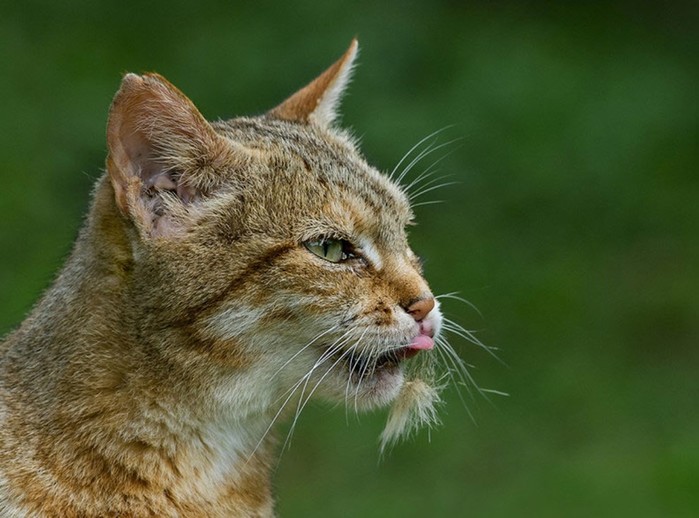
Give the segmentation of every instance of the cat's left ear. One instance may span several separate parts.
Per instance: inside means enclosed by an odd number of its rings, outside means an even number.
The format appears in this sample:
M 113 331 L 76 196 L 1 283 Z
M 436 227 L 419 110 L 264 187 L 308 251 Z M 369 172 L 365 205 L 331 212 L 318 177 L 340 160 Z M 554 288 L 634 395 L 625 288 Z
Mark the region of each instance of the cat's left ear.
M 298 122 L 315 124 L 326 127 L 331 125 L 336 118 L 340 100 L 351 78 L 351 74 L 358 51 L 358 40 L 353 39 L 348 49 L 342 57 L 314 80 L 268 113 L 273 117 Z

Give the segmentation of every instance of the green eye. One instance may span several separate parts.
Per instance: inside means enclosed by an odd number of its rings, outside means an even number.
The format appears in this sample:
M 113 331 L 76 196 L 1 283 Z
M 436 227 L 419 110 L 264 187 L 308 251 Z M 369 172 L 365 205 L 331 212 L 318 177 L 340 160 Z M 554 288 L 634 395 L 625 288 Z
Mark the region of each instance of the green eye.
M 349 250 L 351 249 L 351 245 L 346 240 L 332 239 L 321 239 L 317 240 L 305 242 L 304 245 L 310 252 L 317 256 L 330 262 L 337 263 L 344 261 L 354 256 Z

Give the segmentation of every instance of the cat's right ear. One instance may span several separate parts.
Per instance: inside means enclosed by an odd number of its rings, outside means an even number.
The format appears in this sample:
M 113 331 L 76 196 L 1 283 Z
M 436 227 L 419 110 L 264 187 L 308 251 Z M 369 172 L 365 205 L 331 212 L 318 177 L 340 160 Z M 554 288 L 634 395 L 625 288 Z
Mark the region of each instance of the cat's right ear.
M 131 219 L 144 234 L 152 236 L 169 237 L 185 230 L 189 206 L 216 187 L 219 171 L 245 159 L 246 154 L 242 147 L 217 134 L 189 99 L 165 79 L 157 74 L 126 74 L 111 106 L 107 131 L 108 155 L 107 166 L 118 207 L 123 214 Z

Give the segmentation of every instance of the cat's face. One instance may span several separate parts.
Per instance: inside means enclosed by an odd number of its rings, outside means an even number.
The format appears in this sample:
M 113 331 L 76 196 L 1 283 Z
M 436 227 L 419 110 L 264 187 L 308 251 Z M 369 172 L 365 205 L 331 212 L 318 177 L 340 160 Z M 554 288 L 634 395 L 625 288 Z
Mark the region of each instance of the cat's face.
M 217 375 L 245 376 L 252 387 L 246 396 L 238 389 L 236 400 L 262 398 L 264 407 L 296 400 L 299 407 L 314 393 L 364 409 L 391 402 L 406 385 L 405 366 L 429 357 L 442 322 L 438 305 L 422 275 L 419 261 L 409 247 L 405 230 L 414 218 L 404 191 L 361 159 L 351 139 L 331 126 L 335 106 L 356 50 L 356 43 L 346 55 L 315 81 L 264 116 L 209 124 L 182 93 L 157 75 L 126 76 L 110 112 L 108 168 L 118 207 L 133 226 L 132 238 L 134 289 L 130 299 L 144 313 L 142 325 L 163 330 L 157 345 L 176 362 L 206 362 Z
M 364 407 L 391 401 L 403 383 L 403 362 L 433 345 L 433 337 L 440 331 L 441 319 L 438 307 L 422 275 L 419 261 L 408 245 L 405 229 L 412 221 L 412 213 L 403 191 L 374 169 L 367 165 L 344 136 L 268 119 L 245 119 L 217 125 L 217 131 L 259 153 L 255 172 L 236 173 L 243 197 L 233 196 L 217 224 L 225 229 L 231 262 L 240 262 L 240 257 L 264 257 L 239 282 L 234 292 L 207 321 L 224 340 L 240 338 L 242 332 L 270 337 L 285 337 L 284 343 L 269 349 L 265 343 L 260 344 L 261 351 L 283 360 L 279 377 L 291 383 L 308 380 L 309 390 L 318 385 L 318 392 Z M 236 322 L 238 314 L 245 314 L 245 322 Z M 239 268 L 250 268 L 248 260 Z

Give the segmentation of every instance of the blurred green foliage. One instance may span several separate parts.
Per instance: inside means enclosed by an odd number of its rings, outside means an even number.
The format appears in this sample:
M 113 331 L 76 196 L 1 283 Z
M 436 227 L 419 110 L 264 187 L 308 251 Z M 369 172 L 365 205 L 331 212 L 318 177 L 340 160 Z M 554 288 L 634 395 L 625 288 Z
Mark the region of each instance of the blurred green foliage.
M 506 391 L 512 396 L 467 399 L 472 420 L 452 391 L 447 392 L 442 427 L 399 446 L 379 463 L 376 442 L 385 415 L 355 416 L 318 405 L 304 413 L 289 450 L 284 452 L 275 480 L 282 517 L 488 516 L 695 516 L 699 509 L 699 200 L 699 38 L 697 2 L 471 2 L 424 0 L 373 2 L 242 2 L 203 0 L 196 2 L 55 2 L 31 0 L 2 6 L 0 20 L 0 87 L 1 269 L 0 332 L 17 325 L 61 265 L 79 228 L 93 182 L 103 166 L 106 112 L 123 72 L 157 70 L 186 92 L 210 119 L 262 112 L 302 85 L 338 57 L 356 34 L 362 49 L 354 83 L 344 103 L 344 123 L 355 130 L 370 161 L 388 171 L 422 136 L 449 125 L 438 142 L 461 138 L 434 158 L 449 153 L 439 166 L 460 183 L 426 195 L 445 203 L 417 208 L 420 225 L 411 231 L 414 246 L 426 260 L 427 275 L 437 293 L 458 291 L 481 311 L 446 300 L 445 312 L 499 350 L 506 367 L 472 345 L 453 340 L 481 386 Z

